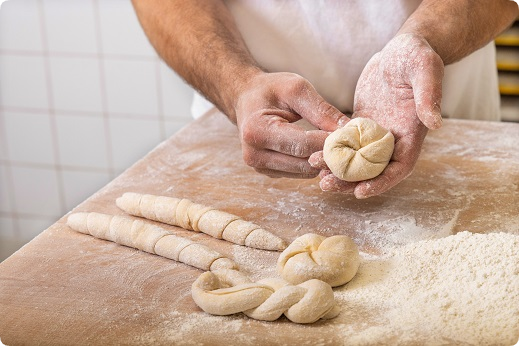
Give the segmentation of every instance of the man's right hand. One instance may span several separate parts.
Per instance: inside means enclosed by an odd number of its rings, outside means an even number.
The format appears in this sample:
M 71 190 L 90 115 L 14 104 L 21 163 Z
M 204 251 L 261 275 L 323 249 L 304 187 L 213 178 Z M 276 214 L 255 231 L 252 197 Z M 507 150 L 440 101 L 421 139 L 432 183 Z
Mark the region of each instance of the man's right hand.
M 308 81 L 299 75 L 291 73 L 272 73 L 260 72 L 251 78 L 239 95 L 235 104 L 236 121 L 239 129 L 244 161 L 258 172 L 274 177 L 309 178 L 316 177 L 320 170 L 311 166 L 308 162 L 309 155 L 323 149 L 324 142 L 329 133 L 339 127 L 338 123 L 342 118 L 347 119 L 340 111 L 325 101 Z M 293 122 L 304 118 L 318 130 L 306 130 Z
M 263 71 L 249 52 L 231 13 L 223 1 L 183 0 L 132 0 L 140 21 L 152 44 L 163 59 L 239 127 L 244 160 L 258 171 L 267 175 L 305 178 L 317 176 L 319 170 L 310 166 L 307 160 L 311 153 L 322 149 L 327 132 L 336 130 L 338 121 L 343 115 L 320 96 L 309 82 L 300 76 L 292 73 L 268 73 Z M 303 117 L 320 130 L 306 131 L 293 123 Z

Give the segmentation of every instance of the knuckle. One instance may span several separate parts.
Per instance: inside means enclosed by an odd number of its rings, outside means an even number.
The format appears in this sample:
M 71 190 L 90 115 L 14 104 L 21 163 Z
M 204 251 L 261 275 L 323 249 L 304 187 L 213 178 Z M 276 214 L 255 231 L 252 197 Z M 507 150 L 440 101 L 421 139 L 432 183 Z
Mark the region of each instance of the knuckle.
M 335 107 L 330 104 L 324 100 L 321 100 L 318 105 L 317 112 L 318 110 L 319 118 L 317 119 L 322 119 L 335 118 L 338 113 L 338 112 Z
M 295 142 L 291 144 L 289 151 L 291 156 L 300 157 L 308 157 L 308 151 L 309 151 L 306 143 L 304 142 Z
M 259 173 L 267 176 L 271 178 L 281 178 L 282 176 L 280 174 L 268 169 L 255 168 L 255 171 Z
M 243 142 L 249 144 L 251 144 L 255 142 L 256 138 L 256 132 L 253 126 L 251 126 L 246 123 L 241 127 L 241 137 Z
M 286 86 L 286 89 L 289 94 L 294 95 L 300 95 L 304 93 L 308 90 L 309 86 L 309 82 L 305 79 L 302 77 L 297 75 L 293 75 L 293 76 L 289 81 Z
M 320 170 L 312 167 L 309 163 L 305 162 L 304 162 L 300 164 L 299 171 L 301 175 L 315 177 L 319 174 Z

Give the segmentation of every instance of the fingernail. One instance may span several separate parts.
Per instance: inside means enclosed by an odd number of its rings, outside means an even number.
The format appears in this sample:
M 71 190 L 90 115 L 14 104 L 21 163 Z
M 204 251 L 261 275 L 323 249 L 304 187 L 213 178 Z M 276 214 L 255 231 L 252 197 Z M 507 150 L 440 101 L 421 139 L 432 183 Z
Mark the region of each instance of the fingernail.
M 309 157 L 308 162 L 312 167 L 316 168 L 316 166 L 318 163 L 318 158 L 317 160 L 314 154 L 313 154 Z
M 344 127 L 351 119 L 346 116 L 341 117 L 338 121 L 338 123 L 337 123 L 339 128 L 342 127 Z
M 366 199 L 370 197 L 374 196 L 373 190 L 370 188 L 370 184 L 368 182 L 367 184 L 368 186 L 363 189 L 358 188 L 355 188 L 354 192 L 354 196 L 358 199 Z
M 321 180 L 319 184 L 320 187 L 322 191 L 327 192 L 325 191 L 330 191 L 330 184 L 325 181 Z
M 440 107 L 436 104 L 433 112 L 435 115 L 435 119 L 434 124 L 436 129 L 440 128 L 442 126 L 443 120 Z
M 372 196 L 368 195 L 365 195 L 360 193 L 354 192 L 355 197 L 360 200 L 361 199 L 366 199 Z
M 442 127 L 443 119 L 441 115 L 438 115 L 436 121 L 436 128 L 438 128 Z

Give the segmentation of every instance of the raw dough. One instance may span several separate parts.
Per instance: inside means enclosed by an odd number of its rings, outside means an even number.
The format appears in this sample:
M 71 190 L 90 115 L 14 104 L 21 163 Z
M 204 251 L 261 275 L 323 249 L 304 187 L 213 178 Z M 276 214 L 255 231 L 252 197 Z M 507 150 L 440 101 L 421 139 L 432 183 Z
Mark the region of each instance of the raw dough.
M 216 315 L 228 315 L 243 312 L 249 317 L 260 320 L 273 321 L 277 319 L 283 314 L 290 320 L 296 323 L 313 323 L 320 319 L 330 319 L 335 317 L 339 314 L 340 310 L 335 301 L 333 292 L 330 286 L 321 280 L 310 280 L 296 286 L 292 285 L 281 279 L 270 278 L 254 282 L 240 272 L 233 270 L 218 270 L 204 273 L 192 284 L 192 296 L 197 305 L 206 312 Z
M 352 279 L 357 272 L 360 262 L 360 258 L 358 248 L 350 237 L 343 235 L 332 236 L 327 238 L 316 234 L 309 233 L 295 239 L 281 254 L 278 260 L 278 270 L 284 279 L 293 284 L 298 284 L 311 279 L 318 279 L 327 283 L 333 287 L 343 285 Z
M 134 220 L 130 218 L 96 213 L 74 213 L 68 217 L 67 224 L 76 231 L 94 236 L 94 237 L 107 240 L 181 262 L 204 270 L 227 269 L 237 269 L 236 264 L 230 259 L 204 245 L 196 243 L 186 238 L 180 237 L 172 234 L 166 230 L 151 224 L 146 223 L 140 220 Z
M 185 199 L 134 193 L 125 193 L 115 201 L 117 206 L 126 212 L 133 215 L 199 232 L 202 232 L 216 238 L 226 240 L 238 244 L 261 249 L 281 251 L 286 248 L 286 243 L 280 238 L 251 222 L 246 221 L 235 215 L 202 205 L 194 203 L 189 200 Z
M 325 142 L 323 150 L 324 160 L 333 174 L 342 180 L 353 182 L 365 180 L 373 178 L 379 175 L 383 171 L 390 161 L 394 148 L 394 138 L 393 134 L 382 127 L 372 120 L 365 118 L 355 118 L 347 123 L 344 127 L 338 129 L 328 136 Z

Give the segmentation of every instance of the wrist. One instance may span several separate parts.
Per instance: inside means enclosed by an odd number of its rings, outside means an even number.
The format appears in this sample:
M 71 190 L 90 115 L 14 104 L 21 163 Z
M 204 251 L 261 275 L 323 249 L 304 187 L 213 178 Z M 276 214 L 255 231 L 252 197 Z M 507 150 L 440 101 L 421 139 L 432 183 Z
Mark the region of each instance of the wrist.
M 257 79 L 261 76 L 267 73 L 259 68 L 258 66 L 252 65 L 240 69 L 240 71 L 232 76 L 229 76 L 230 80 L 226 89 L 223 85 L 225 92 L 222 108 L 222 110 L 235 125 L 237 121 L 236 109 L 238 108 L 238 104 L 242 95 L 246 94 L 252 87 Z

